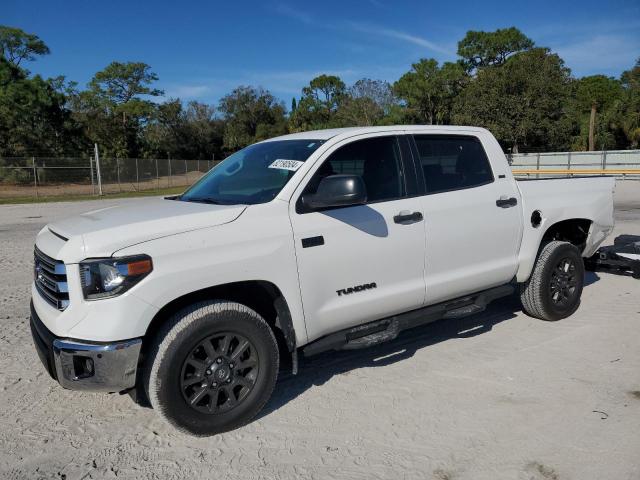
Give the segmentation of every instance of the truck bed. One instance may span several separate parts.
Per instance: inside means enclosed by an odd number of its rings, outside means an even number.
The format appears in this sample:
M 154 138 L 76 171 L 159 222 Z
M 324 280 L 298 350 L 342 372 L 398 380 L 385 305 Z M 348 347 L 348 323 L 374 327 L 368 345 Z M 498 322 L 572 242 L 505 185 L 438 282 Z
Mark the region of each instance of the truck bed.
M 591 256 L 614 227 L 613 208 L 613 194 L 615 187 L 615 178 L 606 176 L 584 177 L 517 180 L 517 185 L 521 195 L 523 213 L 525 221 L 520 256 L 520 267 L 518 279 L 527 278 L 533 266 L 539 245 L 548 226 L 567 219 L 588 219 L 592 220 L 587 242 L 581 254 L 585 257 Z M 539 212 L 540 222 L 535 222 L 533 217 L 535 212 Z

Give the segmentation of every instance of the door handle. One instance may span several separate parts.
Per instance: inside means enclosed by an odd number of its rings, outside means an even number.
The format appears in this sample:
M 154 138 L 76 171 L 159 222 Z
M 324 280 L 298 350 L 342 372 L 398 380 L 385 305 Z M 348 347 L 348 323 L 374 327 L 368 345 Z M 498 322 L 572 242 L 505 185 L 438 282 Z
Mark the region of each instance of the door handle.
M 403 210 L 393 217 L 395 223 L 400 224 L 408 224 L 418 222 L 423 220 L 423 216 L 421 212 L 417 211 L 413 212 L 408 212 L 410 211 Z
M 497 206 L 501 208 L 508 208 L 516 206 L 518 202 L 517 203 L 517 198 L 513 197 L 508 197 L 505 195 L 499 198 L 496 202 L 496 206 Z
M 324 240 L 323 236 L 319 236 L 303 238 L 301 239 L 301 243 L 303 248 L 307 248 L 324 245 Z

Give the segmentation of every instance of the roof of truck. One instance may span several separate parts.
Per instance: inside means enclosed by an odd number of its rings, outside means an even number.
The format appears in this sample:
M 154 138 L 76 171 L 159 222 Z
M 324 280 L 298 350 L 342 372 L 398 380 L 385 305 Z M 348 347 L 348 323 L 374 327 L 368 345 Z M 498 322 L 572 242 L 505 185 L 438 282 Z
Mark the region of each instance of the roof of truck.
M 460 126 L 438 125 L 395 125 L 391 126 L 374 126 L 354 127 L 327 129 L 299 132 L 268 139 L 271 140 L 289 140 L 302 139 L 327 140 L 336 136 L 347 133 L 356 134 L 363 134 L 379 132 L 393 131 L 414 130 L 418 129 L 425 132 L 432 131 L 477 131 L 484 130 L 478 127 Z

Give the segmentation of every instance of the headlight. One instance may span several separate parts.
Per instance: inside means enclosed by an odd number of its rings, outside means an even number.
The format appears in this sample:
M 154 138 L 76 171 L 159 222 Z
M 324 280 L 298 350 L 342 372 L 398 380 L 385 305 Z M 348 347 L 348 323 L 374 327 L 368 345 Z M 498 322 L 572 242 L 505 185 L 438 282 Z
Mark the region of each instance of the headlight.
M 86 260 L 80 263 L 80 275 L 84 298 L 88 300 L 94 300 L 116 296 L 125 292 L 141 280 L 152 271 L 153 267 L 151 259 L 148 255 L 139 255 L 129 257 Z

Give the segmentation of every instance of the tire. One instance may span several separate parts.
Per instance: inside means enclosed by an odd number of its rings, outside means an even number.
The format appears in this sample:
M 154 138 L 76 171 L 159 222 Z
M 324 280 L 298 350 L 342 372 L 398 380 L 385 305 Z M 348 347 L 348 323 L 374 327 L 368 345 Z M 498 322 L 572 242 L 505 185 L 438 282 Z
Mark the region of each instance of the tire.
M 520 285 L 520 296 L 523 309 L 529 316 L 548 321 L 556 321 L 570 316 L 578 309 L 584 284 L 584 263 L 578 248 L 568 242 L 552 241 L 543 247 L 538 257 L 532 273 L 529 279 Z
M 223 301 L 208 301 L 192 305 L 174 314 L 153 339 L 142 373 L 143 387 L 152 406 L 162 418 L 181 431 L 197 436 L 207 436 L 235 429 L 250 422 L 264 406 L 272 394 L 277 378 L 279 363 L 279 353 L 272 330 L 262 317 L 250 308 L 238 303 Z

